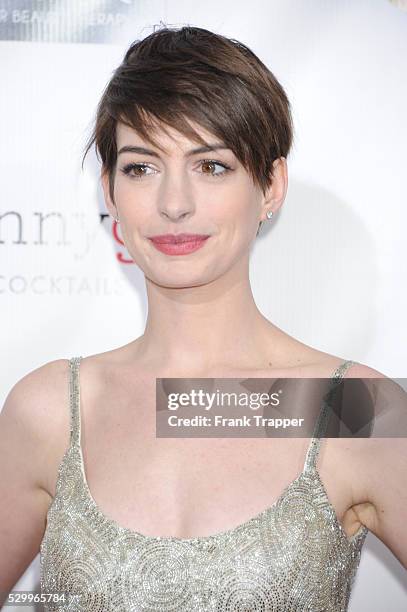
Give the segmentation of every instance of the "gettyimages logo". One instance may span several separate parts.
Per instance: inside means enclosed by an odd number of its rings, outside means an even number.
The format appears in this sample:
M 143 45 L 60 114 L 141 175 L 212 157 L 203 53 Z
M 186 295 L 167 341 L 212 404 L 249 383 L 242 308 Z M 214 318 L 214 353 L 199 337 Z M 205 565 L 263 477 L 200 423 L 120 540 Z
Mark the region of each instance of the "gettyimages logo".
M 384 378 L 243 378 L 156 378 L 156 438 L 248 438 L 271 437 L 396 438 L 407 438 L 407 379 Z

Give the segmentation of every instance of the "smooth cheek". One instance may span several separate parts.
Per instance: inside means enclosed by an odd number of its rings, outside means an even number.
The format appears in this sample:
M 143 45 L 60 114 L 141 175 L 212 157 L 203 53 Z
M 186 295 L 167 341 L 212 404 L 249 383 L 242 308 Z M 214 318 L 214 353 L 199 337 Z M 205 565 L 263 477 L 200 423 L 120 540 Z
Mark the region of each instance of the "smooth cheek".
M 144 252 L 149 248 L 144 243 L 145 241 L 141 238 L 142 228 L 148 226 L 148 219 L 143 219 L 145 212 L 140 210 L 137 199 L 129 189 L 122 188 L 118 189 L 116 185 L 115 190 L 115 200 L 117 205 L 120 222 L 118 226 L 118 235 L 123 242 L 132 260 L 142 269 L 144 268 L 143 263 L 146 257 Z
M 138 202 L 142 198 L 138 192 L 128 179 L 122 178 L 117 178 L 115 184 L 115 198 L 122 217 L 130 222 L 139 209 Z
M 233 250 L 234 245 L 237 249 L 242 248 L 246 248 L 248 243 L 252 240 L 252 234 L 258 224 L 256 218 L 256 193 L 254 189 L 248 181 L 242 181 L 234 185 L 233 189 L 227 189 L 217 200 L 217 204 L 214 209 L 220 211 L 217 219 L 217 223 L 222 230 L 226 232 L 225 238 L 228 242 L 229 247 Z
M 115 187 L 115 196 L 119 211 L 121 229 L 123 235 L 130 239 L 132 244 L 136 242 L 139 249 L 139 242 L 138 238 L 143 232 L 143 228 L 151 227 L 152 221 L 150 217 L 151 213 L 151 207 L 147 205 L 151 196 L 139 189 L 135 189 L 135 187 L 125 181 L 117 180 Z

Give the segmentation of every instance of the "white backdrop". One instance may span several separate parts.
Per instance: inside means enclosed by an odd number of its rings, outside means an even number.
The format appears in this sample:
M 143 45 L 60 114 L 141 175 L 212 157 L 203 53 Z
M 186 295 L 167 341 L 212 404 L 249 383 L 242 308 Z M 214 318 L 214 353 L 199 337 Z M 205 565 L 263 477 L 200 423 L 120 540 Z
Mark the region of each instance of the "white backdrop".
M 107 215 L 98 181 L 98 165 L 93 152 L 81 171 L 81 154 L 101 92 L 131 41 L 149 34 L 160 21 L 173 25 L 189 24 L 204 27 L 244 42 L 267 64 L 284 86 L 293 105 L 296 137 L 289 163 L 290 184 L 287 199 L 275 221 L 264 224 L 252 254 L 251 277 L 256 303 L 266 316 L 296 338 L 321 350 L 365 363 L 392 377 L 407 377 L 406 284 L 406 202 L 407 11 L 388 0 L 267 0 L 206 0 L 202 2 L 123 0 L 66 3 L 49 0 L 26 2 L 0 0 L 1 112 L 0 166 L 1 176 L 0 243 L 0 295 L 2 331 L 1 401 L 24 374 L 48 361 L 99 352 L 127 343 L 142 333 L 147 309 L 142 275 L 129 258 Z M 400 612 L 407 607 L 406 571 L 378 539 L 368 534 L 349 608 L 350 612 Z M 39 590 L 39 555 L 14 588 Z

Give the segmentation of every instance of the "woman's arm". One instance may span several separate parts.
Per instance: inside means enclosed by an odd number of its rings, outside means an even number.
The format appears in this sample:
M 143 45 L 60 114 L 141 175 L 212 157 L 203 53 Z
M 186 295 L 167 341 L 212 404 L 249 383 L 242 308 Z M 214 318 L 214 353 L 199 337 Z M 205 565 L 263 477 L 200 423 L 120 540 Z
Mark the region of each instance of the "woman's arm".
M 365 483 L 366 504 L 360 504 L 359 520 L 384 543 L 407 570 L 407 439 L 406 435 L 407 425 L 407 397 L 405 392 L 393 381 L 380 372 L 367 366 L 358 364 L 352 367 L 351 377 L 383 379 L 377 381 L 377 389 L 386 389 L 384 394 L 379 393 L 376 398 L 375 415 L 372 437 L 361 441 L 360 461 L 357 468 L 360 472 L 360 481 Z
M 58 360 L 44 365 L 28 374 L 14 385 L 7 397 L 0 415 L 0 592 L 8 593 L 15 585 L 39 551 L 44 532 L 47 510 L 52 499 L 48 489 L 48 476 L 53 468 L 56 444 L 61 436 L 59 427 L 61 426 L 58 408 L 61 404 L 61 394 L 68 391 L 66 360 Z M 0 599 L 0 608 L 4 601 L 4 594 Z M 66 384 L 60 386 L 64 379 Z
M 370 529 L 393 553 L 403 566 L 407 569 L 407 438 L 379 438 L 370 441 L 373 445 L 370 455 L 371 463 L 369 473 L 369 480 L 370 498 L 375 508 L 374 521 Z

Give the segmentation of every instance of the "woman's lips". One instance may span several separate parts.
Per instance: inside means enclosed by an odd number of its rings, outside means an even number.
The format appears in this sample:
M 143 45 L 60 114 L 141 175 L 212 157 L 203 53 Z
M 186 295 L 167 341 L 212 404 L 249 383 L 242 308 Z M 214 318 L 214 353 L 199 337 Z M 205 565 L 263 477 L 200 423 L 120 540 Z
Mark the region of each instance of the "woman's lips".
M 163 236 L 157 236 L 150 238 L 150 240 L 157 250 L 169 255 L 184 255 L 195 251 L 202 247 L 210 236 L 202 235 L 189 235 L 181 234 L 177 236 L 171 236 L 167 235 Z

